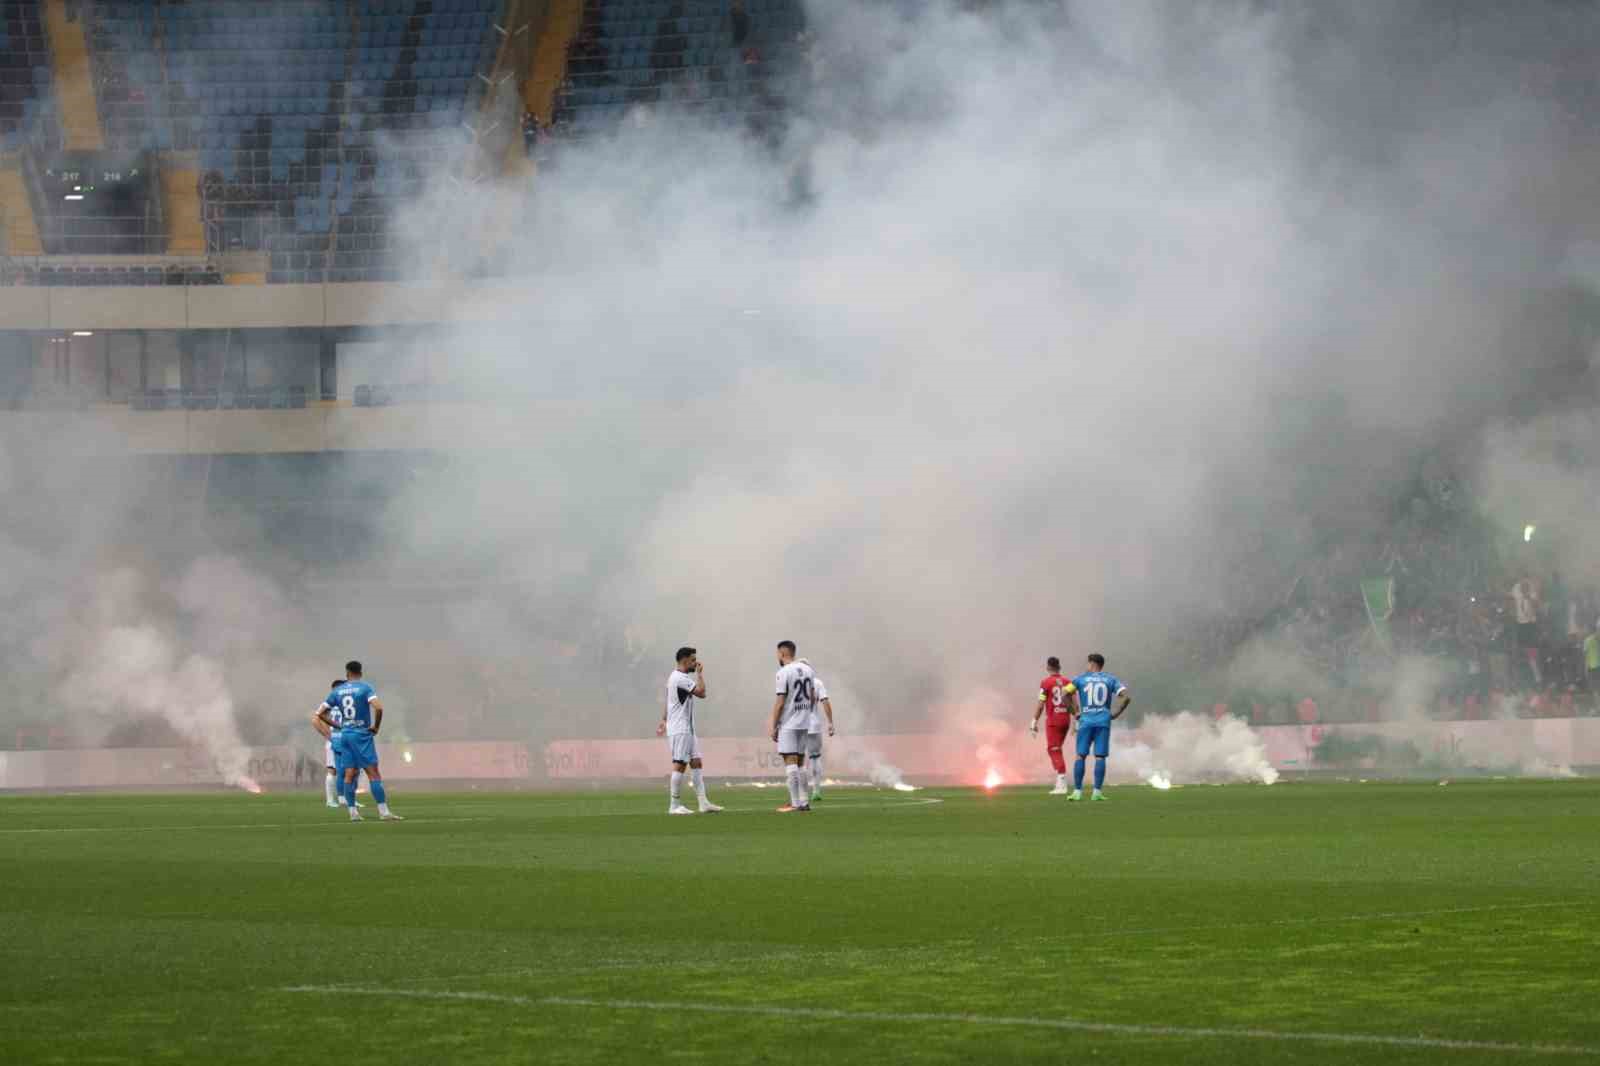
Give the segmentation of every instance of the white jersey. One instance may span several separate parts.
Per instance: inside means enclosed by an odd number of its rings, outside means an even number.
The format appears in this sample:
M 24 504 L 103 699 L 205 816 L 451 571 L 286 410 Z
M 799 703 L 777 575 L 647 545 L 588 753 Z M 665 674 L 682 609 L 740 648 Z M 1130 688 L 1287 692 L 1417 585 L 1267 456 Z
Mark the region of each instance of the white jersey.
M 810 732 L 812 717 L 815 711 L 816 693 L 816 675 L 809 665 L 796 661 L 784 666 L 777 671 L 775 693 L 785 698 L 779 729 L 803 733 Z
M 828 699 L 828 694 L 824 683 L 820 676 L 814 676 L 814 686 L 813 690 L 814 702 L 808 732 L 818 734 L 823 732 L 826 724 L 821 707 L 822 701 Z
M 679 670 L 674 670 L 667 680 L 665 689 L 667 732 L 669 736 L 694 733 L 694 706 L 696 698 L 693 694 L 699 683 L 696 676 Z

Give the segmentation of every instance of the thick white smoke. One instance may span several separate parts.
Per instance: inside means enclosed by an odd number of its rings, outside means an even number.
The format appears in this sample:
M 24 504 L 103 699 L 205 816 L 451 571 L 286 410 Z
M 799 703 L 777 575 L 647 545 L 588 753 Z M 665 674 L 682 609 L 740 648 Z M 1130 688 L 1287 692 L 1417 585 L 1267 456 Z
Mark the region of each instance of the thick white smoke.
M 77 582 L 133 564 L 163 591 L 107 627 L 149 624 L 173 646 L 129 656 L 161 676 L 199 653 L 222 664 L 251 734 L 262 717 L 294 729 L 335 664 L 353 655 L 438 697 L 424 702 L 460 736 L 648 735 L 673 647 L 694 643 L 717 672 L 708 718 L 725 735 L 760 735 L 775 641 L 788 637 L 850 684 L 852 730 L 959 730 L 976 752 L 1014 747 L 1043 657 L 1101 651 L 1139 695 L 1160 675 L 1177 695 L 1140 699 L 1139 712 L 1197 705 L 1182 683 L 1230 665 L 1177 656 L 1194 629 L 1279 602 L 1319 540 L 1384 527 L 1390 492 L 1421 446 L 1476 436 L 1517 400 L 1527 360 L 1556 348 L 1529 295 L 1573 282 L 1568 244 L 1590 222 L 1595 133 L 1570 115 L 1579 86 L 1530 83 L 1528 72 L 1582 68 L 1596 13 L 1581 4 L 1465 5 L 1446 16 L 1408 4 L 885 3 L 810 3 L 821 80 L 790 86 L 795 121 L 774 149 L 665 113 L 582 143 L 565 143 L 531 189 L 441 183 L 401 220 L 417 259 L 473 262 L 484 217 L 500 219 L 507 278 L 461 304 L 462 323 L 425 340 L 475 407 L 417 407 L 412 424 L 462 446 L 450 462 L 408 472 L 358 500 L 373 524 L 348 567 L 245 523 L 227 538 L 239 567 L 180 577 L 215 529 L 162 538 L 128 515 L 138 502 L 83 495 L 65 443 L 6 437 L 0 482 L 37 468 L 32 505 L 0 518 L 0 559 L 44 578 L 0 572 L 0 594 L 42 624 L 3 622 L 2 659 L 57 696 L 32 635 L 78 626 Z M 1549 487 L 1529 508 L 1553 508 L 1582 481 L 1540 478 L 1558 460 L 1512 425 L 1491 446 L 1490 485 Z M 1216 761 L 1166 774 L 1224 774 L 1248 744 L 1192 736 Z M 1271 644 L 1241 660 L 1304 683 L 1328 680 L 1321 663 L 1273 664 Z M 93 640 L 51 636 L 60 660 L 88 654 Z M 390 318 L 410 319 L 405 290 L 395 290 Z
M 1139 725 L 1136 742 L 1119 744 L 1118 761 L 1126 761 L 1141 780 L 1161 790 L 1183 784 L 1227 782 L 1276 783 L 1280 774 L 1268 759 L 1264 743 L 1243 719 L 1228 715 L 1215 720 L 1185 710 L 1175 715 L 1148 715 Z

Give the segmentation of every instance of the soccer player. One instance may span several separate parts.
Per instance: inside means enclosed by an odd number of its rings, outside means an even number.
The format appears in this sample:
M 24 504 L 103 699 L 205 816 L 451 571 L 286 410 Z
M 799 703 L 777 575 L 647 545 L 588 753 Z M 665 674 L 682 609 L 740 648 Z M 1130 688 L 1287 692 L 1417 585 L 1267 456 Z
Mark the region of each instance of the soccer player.
M 1058 657 L 1050 656 L 1046 663 L 1048 674 L 1040 683 L 1038 698 L 1029 729 L 1030 736 L 1037 737 L 1041 715 L 1046 715 L 1047 754 L 1056 773 L 1056 781 L 1050 795 L 1065 795 L 1069 793 L 1067 772 L 1063 751 L 1064 744 L 1071 731 L 1073 716 L 1077 709 L 1076 689 L 1072 681 L 1061 674 L 1061 665 Z
M 344 762 L 343 790 L 352 822 L 363 820 L 356 805 L 356 787 L 360 771 L 365 771 L 382 820 L 403 820 L 389 809 L 379 767 L 374 738 L 381 729 L 383 707 L 372 686 L 364 681 L 362 663 L 353 660 L 346 664 L 346 681 L 333 688 L 318 710 L 318 716 L 331 728 L 333 724 L 332 712 L 338 711 Z
M 803 763 L 815 700 L 816 675 L 808 664 L 796 660 L 797 647 L 793 641 L 783 640 L 777 646 L 778 670 L 776 676 L 775 699 L 771 716 L 770 735 L 784 761 L 790 802 L 778 809 L 779 813 L 806 812 L 810 810 Z
M 824 682 L 818 675 L 814 683 L 815 704 L 811 716 L 806 742 L 803 764 L 807 772 L 809 787 L 809 802 L 813 803 L 821 799 L 823 775 L 822 762 L 823 734 L 823 721 L 825 715 L 827 734 L 831 738 L 835 733 L 832 706 Z M 810 666 L 809 660 L 802 658 L 798 662 Z
M 325 802 L 328 809 L 346 805 L 346 799 L 342 788 L 343 764 L 340 719 L 342 712 L 340 708 L 332 707 L 329 714 L 330 722 L 322 720 L 320 708 L 312 717 L 313 726 L 325 740 Z M 342 680 L 337 679 L 330 684 L 330 691 L 344 684 Z
M 1127 689 L 1114 675 L 1104 672 L 1105 658 L 1095 652 L 1087 657 L 1088 671 L 1070 680 L 1079 702 L 1078 730 L 1073 778 L 1074 787 L 1068 801 L 1081 801 L 1086 759 L 1092 749 L 1095 755 L 1093 801 L 1104 801 L 1103 786 L 1110 741 L 1111 722 L 1122 715 L 1132 701 Z
M 707 697 L 703 664 L 698 661 L 696 648 L 683 646 L 676 652 L 676 667 L 667 680 L 665 706 L 662 717 L 657 727 L 657 735 L 668 738 L 672 768 L 669 786 L 669 815 L 688 815 L 694 813 L 681 803 L 680 798 L 685 768 L 689 769 L 700 813 L 715 813 L 724 809 L 708 800 L 703 777 L 703 765 L 694 722 L 694 701 Z

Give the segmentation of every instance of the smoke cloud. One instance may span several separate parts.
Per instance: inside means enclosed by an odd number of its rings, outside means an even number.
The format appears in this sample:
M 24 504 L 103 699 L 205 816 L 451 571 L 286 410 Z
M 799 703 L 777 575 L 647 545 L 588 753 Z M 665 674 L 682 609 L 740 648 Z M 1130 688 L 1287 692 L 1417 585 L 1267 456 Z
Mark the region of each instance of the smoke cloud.
M 52 624 L 4 632 L 0 657 L 12 670 L 68 677 L 78 707 L 158 712 L 172 694 L 227 678 L 210 722 L 248 708 L 258 733 L 296 730 L 333 664 L 358 654 L 418 734 L 535 738 L 648 734 L 672 648 L 694 643 L 708 665 L 707 732 L 760 731 L 776 640 L 791 638 L 841 680 L 840 728 L 861 734 L 943 728 L 995 745 L 1025 723 L 1042 658 L 1102 652 L 1134 692 L 1146 712 L 1190 705 L 1186 684 L 1234 669 L 1233 647 L 1198 665 L 1186 657 L 1199 631 L 1279 603 L 1309 556 L 1332 538 L 1382 531 L 1421 453 L 1444 446 L 1497 510 L 1557 515 L 1576 530 L 1600 516 L 1585 474 L 1596 443 L 1593 395 L 1549 386 L 1587 380 L 1588 349 L 1547 294 L 1590 287 L 1573 256 L 1591 222 L 1596 135 L 1580 118 L 1598 16 L 1581 4 L 1020 3 L 914 5 L 816 1 L 807 7 L 816 53 L 791 72 L 792 119 L 770 143 L 660 111 L 635 113 L 616 132 L 566 144 L 529 190 L 440 182 L 408 212 L 409 255 L 478 262 L 485 219 L 501 220 L 490 256 L 511 275 L 461 309 L 477 321 L 429 335 L 434 366 L 477 405 L 417 408 L 417 425 L 448 430 L 461 450 L 369 476 L 353 465 L 294 492 L 341 506 L 208 517 L 158 550 L 136 500 L 86 500 L 37 477 L 49 514 L 0 518 L 0 551 L 39 580 L 5 582 L 7 602 L 32 597 Z M 1152 774 L 1268 778 L 1241 723 L 1178 715 L 1140 753 Z M 1326 670 L 1254 648 L 1235 672 L 1326 679 Z M 309 545 L 320 514 L 360 511 L 335 558 Z M 118 605 L 97 629 L 75 609 L 83 572 Z M 187 491 L 183 478 L 125 492 L 165 502 Z M 164 591 L 120 593 L 124 563 Z M 1544 422 L 1539 398 L 1560 390 L 1569 409 Z M 52 535 L 90 519 L 91 545 Z M 232 742 L 220 724 L 202 729 L 220 753 Z M 0 478 L 17 476 L 11 442 Z

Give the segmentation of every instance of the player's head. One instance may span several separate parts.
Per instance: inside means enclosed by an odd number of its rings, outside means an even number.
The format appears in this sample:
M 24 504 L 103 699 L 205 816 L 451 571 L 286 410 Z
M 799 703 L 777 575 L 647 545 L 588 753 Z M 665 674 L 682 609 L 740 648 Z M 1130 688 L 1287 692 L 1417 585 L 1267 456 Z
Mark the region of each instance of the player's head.
M 678 649 L 675 657 L 679 669 L 686 671 L 691 671 L 695 668 L 697 656 L 697 649 L 691 646 L 683 646 Z
M 1103 655 L 1096 653 L 1090 653 L 1087 658 L 1087 662 L 1092 669 L 1098 671 L 1104 669 L 1106 660 Z
M 797 648 L 795 643 L 790 640 L 783 640 L 778 643 L 776 647 L 777 651 L 777 657 L 780 664 L 786 664 L 794 660 L 797 654 Z
M 1052 674 L 1059 673 L 1061 666 L 1059 658 L 1051 655 L 1046 662 L 1047 668 Z
M 363 670 L 362 663 L 356 660 L 352 660 L 346 663 L 346 674 L 348 680 L 353 680 L 360 679 L 363 675 Z
M 332 681 L 330 688 L 335 689 L 346 683 L 346 678 L 339 678 Z

